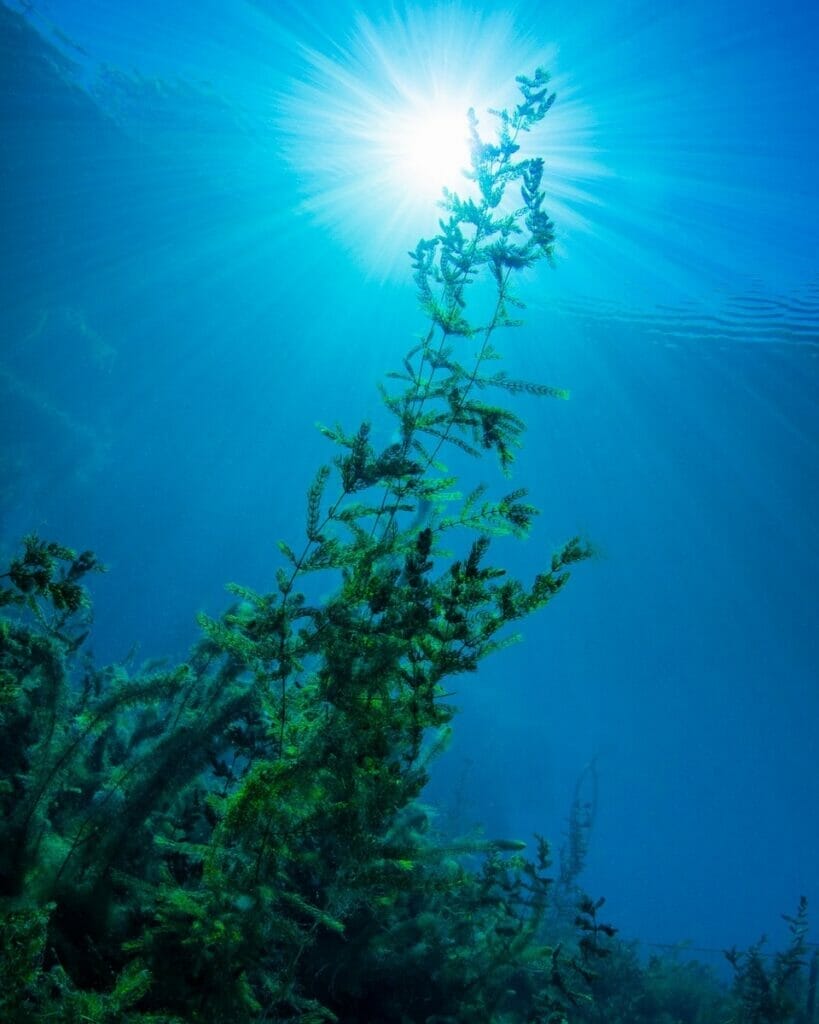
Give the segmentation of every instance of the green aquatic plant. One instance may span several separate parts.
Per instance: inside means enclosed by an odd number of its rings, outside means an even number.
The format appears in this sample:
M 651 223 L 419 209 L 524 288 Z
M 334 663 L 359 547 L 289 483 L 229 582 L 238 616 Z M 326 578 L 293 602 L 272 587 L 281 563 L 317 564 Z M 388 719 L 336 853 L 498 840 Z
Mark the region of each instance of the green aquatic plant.
M 597 963 L 591 986 L 592 998 L 581 1007 L 571 1024 L 726 1024 L 731 1018 L 732 1002 L 726 987 L 712 970 L 700 963 L 685 958 L 685 948 L 667 955 L 641 955 L 637 942 L 622 942 L 615 940 L 607 944 L 607 957 Z
M 724 952 L 735 976 L 731 986 L 714 970 L 690 958 L 691 952 L 685 943 L 661 954 L 641 955 L 637 942 L 623 942 L 605 934 L 605 958 L 598 958 L 590 984 L 590 999 L 577 1006 L 572 1024 L 782 1024 L 814 1024 L 818 957 L 813 957 L 808 965 L 808 925 L 807 902 L 803 897 L 794 916 L 784 915 L 790 934 L 786 947 L 775 953 L 763 953 L 764 938 L 744 951 L 733 948 Z M 598 937 L 589 927 L 595 919 L 586 915 L 587 934 L 596 941 Z M 715 953 L 719 950 L 700 950 Z
M 783 916 L 788 925 L 790 940 L 786 948 L 772 956 L 769 965 L 762 951 L 765 941 L 764 937 L 744 951 L 731 948 L 724 954 L 734 970 L 734 992 L 736 1007 L 731 1024 L 812 1024 L 815 999 L 815 977 L 813 997 L 808 989 L 806 996 L 804 969 L 807 963 L 808 905 L 804 895 L 800 900 L 796 914 Z
M 590 549 L 573 537 L 526 582 L 489 561 L 493 535 L 526 536 L 537 511 L 520 487 L 495 497 L 483 485 L 463 496 L 442 458 L 494 454 L 503 473 L 509 473 L 526 424 L 502 396 L 567 397 L 560 389 L 491 372 L 498 332 L 520 323 L 510 312 L 523 306 L 512 287 L 524 271 L 553 254 L 554 229 L 543 207 L 543 160 L 519 158 L 519 137 L 542 121 L 554 100 L 545 71 L 518 78 L 522 98 L 513 111 L 496 111 L 497 137 L 485 142 L 470 112 L 472 196 L 445 193 L 438 234 L 420 242 L 410 257 L 428 329 L 380 391 L 399 440 L 380 446 L 372 425 L 322 427 L 336 453 L 308 488 L 302 545 L 279 544 L 284 560 L 269 594 L 231 585 L 235 604 L 219 619 L 200 615 L 203 638 L 184 665 L 158 669 L 96 668 L 82 653 L 87 605 L 83 581 L 97 560 L 31 537 L 3 578 L 0 646 L 1 750 L 0 909 L 4 923 L 2 1013 L 8 1020 L 237 1021 L 561 1021 L 584 1000 L 606 929 L 587 908 L 554 939 L 549 847 L 541 838 L 531 860 L 515 841 L 449 843 L 434 833 L 429 814 L 418 802 L 455 713 L 447 683 L 516 639 L 511 627 L 552 600 Z M 320 603 L 310 599 L 316 574 L 336 585 Z

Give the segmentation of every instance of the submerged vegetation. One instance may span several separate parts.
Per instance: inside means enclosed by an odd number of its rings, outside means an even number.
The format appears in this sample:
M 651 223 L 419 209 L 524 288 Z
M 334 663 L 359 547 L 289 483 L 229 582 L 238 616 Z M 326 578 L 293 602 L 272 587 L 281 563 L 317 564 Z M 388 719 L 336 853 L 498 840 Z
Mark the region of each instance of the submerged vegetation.
M 520 488 L 494 498 L 483 486 L 463 496 L 442 458 L 493 455 L 508 474 L 525 428 L 521 417 L 490 393 L 566 397 L 559 389 L 494 372 L 496 334 L 520 322 L 511 314 L 522 305 L 513 287 L 521 272 L 552 255 L 554 228 L 543 207 L 542 159 L 518 159 L 518 138 L 542 121 L 554 99 L 544 71 L 518 79 L 522 98 L 513 111 L 496 111 L 497 136 L 485 142 L 470 115 L 472 199 L 446 193 L 439 234 L 418 244 L 411 259 L 428 330 L 381 390 L 398 439 L 380 449 L 368 424 L 322 428 L 337 452 L 331 466 L 320 467 L 308 491 L 302 544 L 280 544 L 283 560 L 273 592 L 262 594 L 232 584 L 235 602 L 219 620 L 201 615 L 202 638 L 183 665 L 139 670 L 94 664 L 83 649 L 88 627 L 87 573 L 102 569 L 96 558 L 31 536 L 0 579 L 0 974 L 0 1017 L 7 1022 L 341 1021 L 345 1024 L 604 1021 L 808 1021 L 802 975 L 806 908 L 794 920 L 794 946 L 769 970 L 757 947 L 733 958 L 738 980 L 734 996 L 689 970 L 653 962 L 644 968 L 600 915 L 602 904 L 577 889 L 594 811 L 577 793 L 560 870 L 553 881 L 549 844 L 538 835 L 530 854 L 520 841 L 440 835 L 421 799 L 431 761 L 446 744 L 454 713 L 447 682 L 514 640 L 513 625 L 557 596 L 590 547 L 571 538 L 528 582 L 489 561 L 491 536 L 525 536 L 537 511 Z M 313 604 L 311 575 L 336 581 L 329 597 Z M 695 989 L 700 1001 L 689 1014 L 671 1005 Z

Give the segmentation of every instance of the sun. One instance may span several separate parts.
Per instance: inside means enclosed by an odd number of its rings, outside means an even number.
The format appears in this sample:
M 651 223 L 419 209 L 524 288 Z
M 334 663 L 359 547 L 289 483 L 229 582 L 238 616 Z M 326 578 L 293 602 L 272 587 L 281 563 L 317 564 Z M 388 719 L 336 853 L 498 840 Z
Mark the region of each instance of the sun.
M 491 138 L 494 123 L 488 109 L 512 105 L 518 99 L 515 76 L 539 65 L 552 66 L 554 50 L 534 45 L 507 14 L 490 14 L 452 4 L 433 9 L 402 8 L 380 23 L 359 15 L 348 39 L 320 49 L 300 47 L 301 72 L 277 99 L 273 121 L 286 157 L 302 190 L 302 207 L 340 239 L 371 274 L 385 279 L 406 270 L 406 251 L 435 230 L 440 211 L 435 208 L 444 188 L 463 194 L 472 186 L 463 174 L 469 163 L 468 110 L 474 108 Z M 565 112 L 562 123 L 550 112 L 550 122 L 557 122 L 556 159 L 566 169 L 567 157 Z
M 394 168 L 396 180 L 400 180 L 421 199 L 438 199 L 444 188 L 455 189 L 462 183 L 463 169 L 469 166 L 469 140 L 464 110 L 450 101 L 426 102 L 402 112 L 397 112 L 392 128 L 385 135 L 385 148 L 394 151 Z

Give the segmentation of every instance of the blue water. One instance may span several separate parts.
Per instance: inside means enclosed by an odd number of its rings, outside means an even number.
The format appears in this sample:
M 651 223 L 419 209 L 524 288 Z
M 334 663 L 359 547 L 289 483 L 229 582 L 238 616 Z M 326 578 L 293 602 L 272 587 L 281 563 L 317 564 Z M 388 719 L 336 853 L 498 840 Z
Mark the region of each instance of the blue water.
M 808 3 L 521 3 L 507 13 L 505 49 L 479 69 L 502 93 L 533 52 L 550 57 L 558 90 L 552 153 L 558 259 L 524 282 L 527 324 L 505 342 L 509 373 L 572 389 L 570 403 L 520 401 L 529 436 L 514 473 L 544 511 L 528 544 L 499 546 L 512 570 L 529 573 L 541 553 L 580 531 L 599 549 L 556 602 L 523 627 L 524 643 L 485 663 L 477 678 L 458 678 L 455 742 L 437 768 L 429 798 L 502 836 L 549 835 L 559 847 L 576 779 L 593 759 L 599 780 L 599 803 L 583 882 L 625 934 L 653 944 L 689 940 L 707 958 L 768 933 L 776 944 L 802 893 L 819 913 L 819 597 L 819 170 L 819 82 L 813 70 L 819 15 Z M 361 56 L 362 15 L 388 36 L 402 20 L 420 34 L 442 24 L 481 43 L 495 29 L 479 6 L 384 11 L 380 5 L 197 2 L 0 4 L 2 260 L 0 264 L 0 543 L 7 554 L 26 531 L 98 552 L 111 571 L 95 581 L 94 652 L 100 660 L 182 656 L 197 634 L 194 613 L 223 609 L 227 580 L 270 590 L 278 560 L 276 540 L 301 537 L 306 487 L 330 452 L 314 421 L 390 429 L 375 388 L 423 327 L 404 250 L 421 234 L 435 232 L 435 217 L 392 226 L 372 186 L 352 185 L 327 126 L 337 108 L 309 113 L 318 53 L 374 94 L 380 69 Z

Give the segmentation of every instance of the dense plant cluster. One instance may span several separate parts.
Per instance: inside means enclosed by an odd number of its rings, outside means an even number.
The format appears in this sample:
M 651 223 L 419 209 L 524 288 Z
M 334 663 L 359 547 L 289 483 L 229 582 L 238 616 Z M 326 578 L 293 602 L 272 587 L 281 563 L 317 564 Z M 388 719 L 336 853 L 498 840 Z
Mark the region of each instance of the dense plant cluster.
M 636 943 L 608 942 L 606 958 L 598 961 L 591 987 L 592 998 L 578 1008 L 572 1019 L 585 1024 L 816 1024 L 816 991 L 819 978 L 819 948 L 810 953 L 807 941 L 807 901 L 802 898 L 795 916 L 783 915 L 789 927 L 790 939 L 784 950 L 770 954 L 763 953 L 764 938 L 743 952 L 732 948 L 724 953 L 734 972 L 733 986 L 724 984 L 714 970 L 684 957 L 684 946 L 672 954 L 641 959 Z
M 495 498 L 483 486 L 463 496 L 441 457 L 493 453 L 508 474 L 525 428 L 520 416 L 486 392 L 566 397 L 561 390 L 491 372 L 497 332 L 519 323 L 509 312 L 522 305 L 511 286 L 522 271 L 551 256 L 555 233 L 543 206 L 541 159 L 520 159 L 518 139 L 542 120 L 554 100 L 545 71 L 518 80 L 522 98 L 513 111 L 498 111 L 495 141 L 485 142 L 471 113 L 471 196 L 445 193 L 440 231 L 410 254 L 428 329 L 381 391 L 398 440 L 379 448 L 370 425 L 323 427 L 337 454 L 309 486 L 302 545 L 280 544 L 284 563 L 269 594 L 231 585 L 235 602 L 221 618 L 200 617 L 203 638 L 180 666 L 96 666 L 85 653 L 88 573 L 102 569 L 95 557 L 29 536 L 0 581 L 0 1020 L 12 1022 L 306 1022 L 457 1024 L 463 1022 L 698 1021 L 705 1017 L 615 1015 L 627 976 L 632 989 L 669 985 L 669 974 L 642 970 L 577 885 L 595 812 L 596 778 L 592 767 L 580 780 L 559 876 L 552 881 L 549 845 L 539 836 L 530 855 L 522 842 L 441 835 L 421 800 L 431 761 L 446 743 L 453 714 L 447 680 L 476 670 L 485 657 L 515 639 L 509 627 L 551 601 L 590 549 L 574 537 L 527 582 L 488 561 L 492 535 L 525 536 L 537 511 L 520 488 Z M 743 1007 L 757 970 L 753 950 L 737 963 Z M 791 991 L 795 979 L 788 959 L 776 988 Z M 331 595 L 316 603 L 312 573 Z M 775 1019 L 745 1013 L 736 1024 Z
M 542 160 L 517 160 L 518 136 L 542 120 L 553 100 L 545 72 L 520 78 L 521 100 L 513 112 L 499 111 L 497 139 L 485 143 L 471 114 L 473 197 L 446 194 L 439 235 L 420 243 L 411 258 L 429 330 L 381 392 L 400 440 L 378 449 L 369 424 L 323 429 L 339 452 L 309 488 L 302 549 L 280 544 L 285 561 L 273 592 L 261 595 L 233 585 L 236 602 L 219 620 L 201 616 L 203 638 L 185 663 L 171 668 L 96 667 L 83 655 L 85 574 L 99 567 L 94 557 L 30 537 L 4 577 L 0 600 L 7 613 L 0 628 L 2 974 L 0 996 L 5 1020 L 162 1021 L 353 1021 L 558 1020 L 585 997 L 593 950 L 546 937 L 550 908 L 549 846 L 540 838 L 533 860 L 518 842 L 443 839 L 420 802 L 430 760 L 444 744 L 454 709 L 447 701 L 446 679 L 475 669 L 484 657 L 511 641 L 508 626 L 549 602 L 589 550 L 574 538 L 528 583 L 487 562 L 491 534 L 525 535 L 536 511 L 520 489 L 494 499 L 482 487 L 463 497 L 440 459 L 447 447 L 476 456 L 493 451 L 507 472 L 525 425 L 514 411 L 483 398 L 488 389 L 559 396 L 562 392 L 487 371 L 497 330 L 512 325 L 512 278 L 552 252 L 553 226 L 543 209 Z M 334 575 L 336 591 L 317 605 L 308 600 L 308 574 Z M 478 287 L 493 295 L 483 322 L 467 318 L 467 294 Z M 512 185 L 519 186 L 520 203 L 508 202 Z
M 812 1024 L 815 1018 L 818 959 L 816 951 L 812 956 L 806 977 L 804 969 L 808 964 L 808 910 L 806 897 L 802 897 L 795 915 L 783 915 L 790 933 L 790 942 L 785 949 L 767 958 L 763 952 L 764 937 L 747 950 L 729 949 L 725 954 L 734 971 L 735 1024 L 775 1024 L 782 1021 L 798 1024 Z

